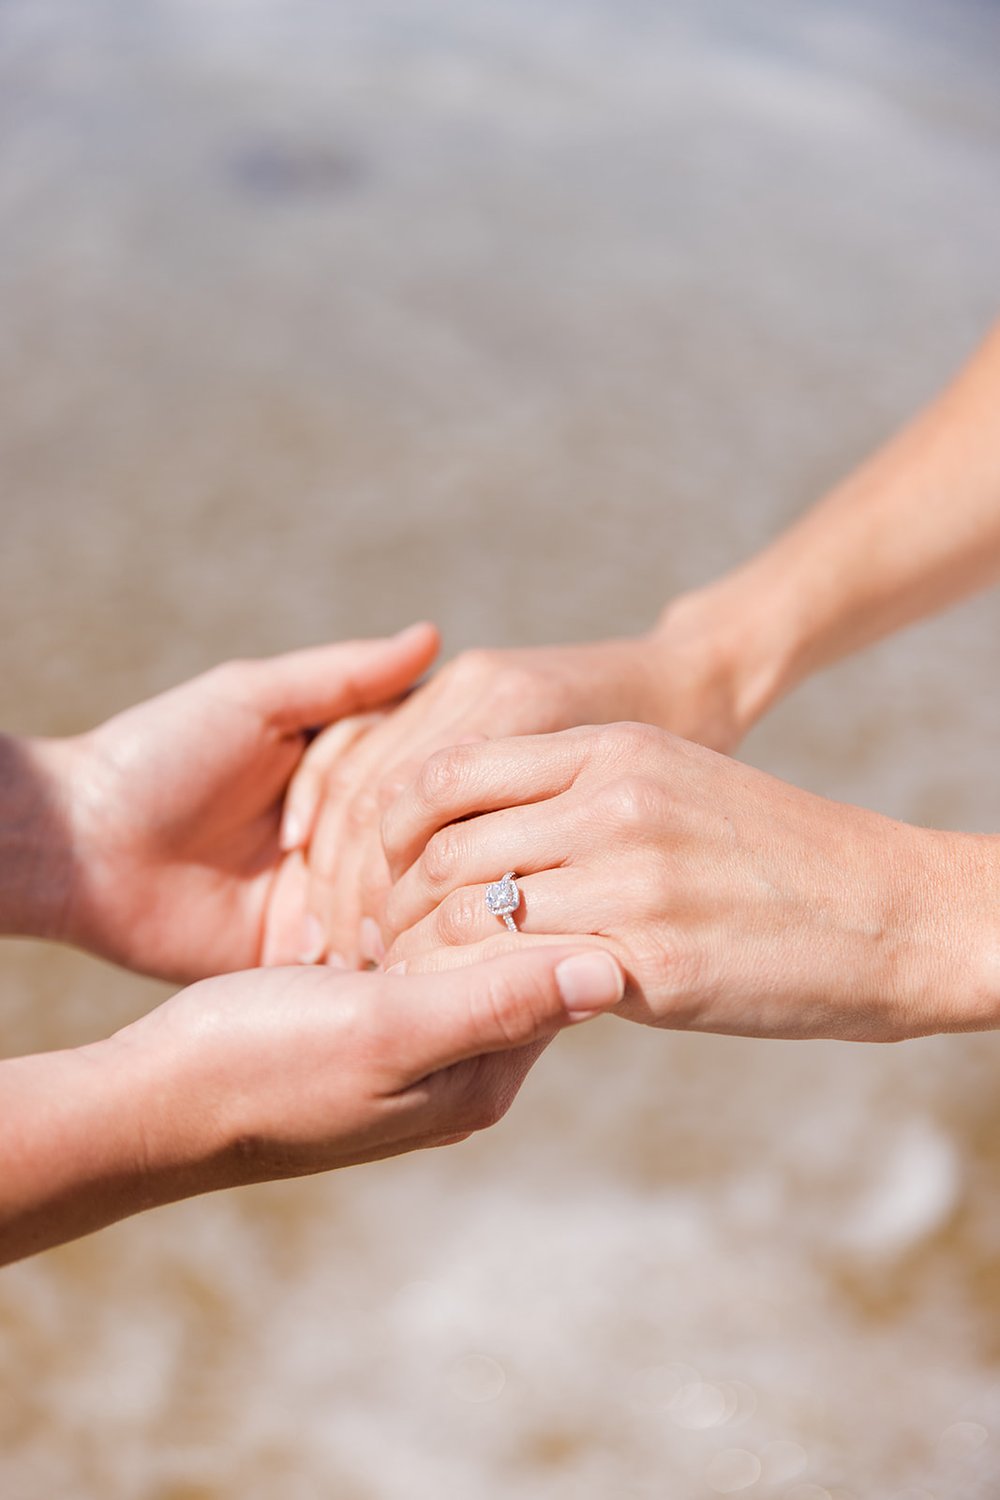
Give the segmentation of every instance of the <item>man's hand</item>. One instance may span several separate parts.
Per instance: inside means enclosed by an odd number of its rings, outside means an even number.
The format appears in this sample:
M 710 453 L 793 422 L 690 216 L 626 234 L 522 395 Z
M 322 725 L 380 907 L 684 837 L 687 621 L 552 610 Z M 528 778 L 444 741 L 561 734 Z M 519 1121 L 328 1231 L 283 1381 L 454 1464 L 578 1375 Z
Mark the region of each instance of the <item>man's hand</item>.
M 300 856 L 282 854 L 278 837 L 285 791 L 314 730 L 340 717 L 396 700 L 429 665 L 438 647 L 437 631 L 421 624 L 389 640 L 341 643 L 263 660 L 234 661 L 122 714 L 75 740 L 38 743 L 33 759 L 54 792 L 55 816 L 48 819 L 66 839 L 71 858 L 67 900 L 55 930 L 46 932 L 141 972 L 183 981 L 263 963 L 294 962 L 312 941 L 304 927 L 305 876 Z
M 0 1263 L 86 1233 L 140 1210 L 218 1188 L 321 1171 L 454 1142 L 501 1119 L 544 1046 L 560 1029 L 614 1007 L 623 994 L 624 978 L 612 956 L 564 946 L 524 953 L 445 976 L 336 975 L 319 967 L 261 970 L 206 980 L 177 995 L 109 1040 L 73 1051 L 0 1062 Z

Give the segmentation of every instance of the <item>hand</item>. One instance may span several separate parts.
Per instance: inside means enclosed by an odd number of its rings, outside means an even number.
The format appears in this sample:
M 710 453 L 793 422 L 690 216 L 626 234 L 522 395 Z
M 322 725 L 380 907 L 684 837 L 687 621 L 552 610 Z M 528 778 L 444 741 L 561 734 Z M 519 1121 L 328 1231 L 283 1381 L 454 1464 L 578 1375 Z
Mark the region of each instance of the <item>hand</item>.
M 176 1090 L 180 1118 L 196 1099 L 198 1116 L 210 1119 L 217 1138 L 211 1154 L 240 1182 L 311 1173 L 450 1142 L 496 1122 L 508 1109 L 534 1062 L 558 1030 L 614 1007 L 624 993 L 624 976 L 611 955 L 550 946 L 442 976 L 339 975 L 321 967 L 262 970 L 205 981 L 178 995 L 120 1035 L 129 1047 L 138 1047 L 166 1091 Z M 166 1129 L 173 1130 L 173 1112 L 164 1112 Z
M 329 645 L 266 660 L 231 662 L 116 717 L 77 740 L 42 743 L 43 757 L 56 787 L 74 861 L 68 906 L 56 935 L 141 972 L 183 981 L 266 962 L 295 962 L 304 943 L 305 876 L 301 858 L 282 855 L 278 827 L 285 789 L 305 750 L 309 729 L 397 697 L 430 664 L 439 643 L 434 627 L 422 624 L 390 640 Z
M 388 924 L 398 935 L 385 962 L 433 969 L 569 934 L 598 941 L 619 956 L 630 981 L 623 1013 L 648 1024 L 759 1036 L 890 1040 L 937 1031 L 995 1025 L 1000 1009 L 985 934 L 996 927 L 985 906 L 996 881 L 996 847 L 992 841 L 931 832 L 805 793 L 739 763 L 645 725 L 612 725 L 532 738 L 457 747 L 434 756 L 384 819 L 385 848 L 396 884 L 387 905 Z M 517 870 L 522 894 L 517 936 L 505 932 L 484 905 L 484 884 Z
M 579 725 L 631 718 L 657 723 L 720 748 L 732 749 L 750 720 L 740 721 L 734 657 L 717 648 L 724 632 L 694 598 L 678 602 L 655 633 L 643 638 L 563 647 L 463 653 L 381 722 L 338 726 L 312 744 L 288 794 L 285 847 L 308 846 L 309 907 L 324 927 L 327 938 L 312 957 L 320 958 L 325 948 L 339 965 L 380 960 L 384 953 L 384 905 L 390 884 L 379 833 L 380 813 L 436 750 L 472 739 L 543 733 Z
M 523 953 L 450 975 L 403 978 L 380 975 L 335 975 L 321 968 L 270 969 L 209 979 L 190 988 L 103 1043 L 0 1063 L 6 1137 L 14 1142 L 0 1169 L 0 1263 L 95 1230 L 136 1211 L 217 1188 L 323 1171 L 455 1141 L 498 1120 L 510 1105 L 532 1064 L 556 1031 L 613 1007 L 624 991 L 624 976 L 611 956 L 562 947 Z

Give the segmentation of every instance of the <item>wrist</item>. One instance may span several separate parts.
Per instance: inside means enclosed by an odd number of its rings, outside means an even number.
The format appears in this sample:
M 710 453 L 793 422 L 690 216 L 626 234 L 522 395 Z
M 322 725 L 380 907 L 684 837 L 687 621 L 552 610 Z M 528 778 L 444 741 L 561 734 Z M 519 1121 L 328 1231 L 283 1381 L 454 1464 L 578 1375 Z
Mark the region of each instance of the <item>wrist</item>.
M 909 896 L 911 937 L 906 990 L 908 1007 L 914 1018 L 913 1035 L 941 1032 L 988 1030 L 1000 1026 L 1000 838 L 931 830 L 915 830 L 921 840 L 922 856 Z
M 73 741 L 17 739 L 0 735 L 0 934 L 61 940 L 67 937 L 73 893 L 74 852 L 67 792 L 75 750 Z
M 203 985 L 224 984 L 222 979 L 195 983 L 92 1048 L 107 1079 L 114 1081 L 123 1137 L 140 1147 L 132 1170 L 137 1180 L 135 1209 L 156 1206 L 238 1183 L 232 1142 L 224 1128 L 218 1104 L 219 1045 L 214 1037 L 210 996 L 203 995 Z
M 749 566 L 699 589 L 680 595 L 666 606 L 647 639 L 657 681 L 659 698 L 654 723 L 719 750 L 732 751 L 763 715 L 793 684 L 793 641 L 775 615 L 773 596 L 765 579 L 758 579 Z
M 149 1044 L 138 1023 L 108 1039 L 72 1050 L 12 1059 L 0 1064 L 0 1101 L 4 1122 L 3 1168 L 0 1172 L 0 1264 L 92 1232 L 135 1213 L 226 1184 L 211 1145 L 211 1120 L 199 1118 L 199 1099 L 185 1088 L 168 1050 Z

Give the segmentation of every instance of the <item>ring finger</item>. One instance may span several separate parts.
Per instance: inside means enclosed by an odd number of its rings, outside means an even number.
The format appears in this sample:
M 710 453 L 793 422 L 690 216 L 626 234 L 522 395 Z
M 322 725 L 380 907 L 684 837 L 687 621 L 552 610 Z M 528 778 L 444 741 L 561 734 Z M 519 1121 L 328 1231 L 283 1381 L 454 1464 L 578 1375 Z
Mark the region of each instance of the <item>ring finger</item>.
M 574 817 L 567 793 L 545 802 L 508 808 L 448 825 L 432 836 L 421 855 L 394 885 L 386 904 L 386 923 L 391 936 L 413 927 L 442 903 L 449 893 L 463 886 L 483 885 L 499 880 L 506 870 L 518 870 L 523 877 L 572 864 L 572 853 L 579 840 L 579 819 Z
M 598 914 L 587 880 L 570 868 L 541 870 L 516 881 L 521 901 L 510 917 L 517 932 L 561 940 L 576 935 L 605 936 L 617 915 L 605 900 Z M 390 964 L 409 959 L 432 949 L 479 943 L 503 933 L 505 924 L 486 905 L 486 885 L 480 884 L 454 889 L 429 913 L 399 935 L 386 961 Z

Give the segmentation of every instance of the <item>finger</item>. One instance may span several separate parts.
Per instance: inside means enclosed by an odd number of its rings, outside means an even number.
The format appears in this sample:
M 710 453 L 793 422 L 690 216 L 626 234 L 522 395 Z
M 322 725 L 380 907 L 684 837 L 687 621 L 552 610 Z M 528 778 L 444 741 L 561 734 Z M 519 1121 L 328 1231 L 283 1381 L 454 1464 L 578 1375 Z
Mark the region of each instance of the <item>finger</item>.
M 385 973 L 391 977 L 407 977 L 424 974 L 434 974 L 473 967 L 509 954 L 523 952 L 539 947 L 563 946 L 567 940 L 566 935 L 498 932 L 494 935 L 475 943 L 451 947 L 428 948 L 403 958 L 397 957 L 398 949 L 395 945 L 386 956 Z M 624 949 L 616 939 L 603 935 L 573 934 L 570 940 L 575 949 L 585 946 L 599 947 L 611 952 L 620 962 L 625 963 Z
M 251 663 L 254 704 L 274 724 L 286 732 L 297 732 L 379 704 L 398 696 L 432 663 L 440 644 L 437 628 L 428 623 L 416 624 L 388 639 L 338 643 L 294 652 Z
M 535 948 L 460 971 L 440 975 L 383 976 L 383 988 L 374 1012 L 382 1046 L 401 1063 L 404 1087 L 435 1071 L 483 1054 L 524 1047 L 547 1038 L 564 1027 L 611 1009 L 623 999 L 625 984 L 623 970 L 610 953 L 571 946 Z
M 274 878 L 267 900 L 258 961 L 262 967 L 293 965 L 300 961 L 303 947 L 303 922 L 307 884 L 307 872 L 301 854 L 296 851 L 283 859 Z
M 391 932 L 385 917 L 386 904 L 392 889 L 391 881 L 376 823 L 359 852 L 357 883 L 359 907 L 361 918 L 359 933 L 359 947 L 364 959 L 381 964 Z
M 382 951 L 362 954 L 361 933 L 362 912 L 360 890 L 361 865 L 370 846 L 378 847 L 379 813 L 377 795 L 377 776 L 381 761 L 381 740 L 392 731 L 392 714 L 340 759 L 328 776 L 308 855 L 310 882 L 307 898 L 308 910 L 321 925 L 328 950 L 354 969 L 364 960 L 379 961 Z
M 421 693 L 417 693 L 391 712 L 341 762 L 328 779 L 309 862 L 313 880 L 307 904 L 326 930 L 329 948 L 352 968 L 365 963 L 379 964 L 384 956 L 383 908 L 391 883 L 381 841 L 381 815 L 387 779 L 405 785 L 441 741 L 430 741 L 406 762 L 402 760 L 407 744 L 412 742 L 411 720 L 421 713 Z
M 433 679 L 388 715 L 343 763 L 340 790 L 327 789 L 309 858 L 312 881 L 308 905 L 326 930 L 330 949 L 354 967 L 363 962 L 379 963 L 384 955 L 386 935 L 383 930 L 384 904 L 391 882 L 381 841 L 381 813 L 394 785 L 397 795 L 434 751 L 458 742 L 476 743 L 480 736 L 469 734 L 462 722 L 447 723 L 428 737 L 426 721 L 434 719 L 435 688 L 440 679 Z
M 321 805 L 308 854 L 309 881 L 306 902 L 312 932 L 321 932 L 320 950 L 350 968 L 357 968 L 360 961 L 358 942 L 360 911 L 356 882 L 352 882 L 349 869 L 353 852 L 347 832 L 347 810 L 351 792 L 328 800 Z
M 325 933 L 329 951 L 354 968 L 362 961 L 379 961 L 384 950 L 377 922 L 361 925 L 366 915 L 374 917 L 363 905 L 362 886 L 365 870 L 374 867 L 370 879 L 374 888 L 381 867 L 383 881 L 389 883 L 381 848 L 381 787 L 386 768 L 399 761 L 411 732 L 407 725 L 422 712 L 421 703 L 433 689 L 433 682 L 406 699 L 337 761 L 327 778 L 309 852 L 310 884 L 308 899 L 309 912 Z
M 524 1047 L 481 1055 L 433 1073 L 410 1087 L 394 1093 L 387 1102 L 399 1108 L 407 1125 L 407 1136 L 412 1132 L 414 1120 L 422 1117 L 424 1130 L 434 1139 L 444 1142 L 464 1139 L 472 1132 L 493 1126 L 506 1114 L 529 1072 L 551 1041 L 549 1037 Z
M 522 901 L 512 917 L 516 929 L 510 936 L 529 934 L 555 936 L 559 939 L 581 935 L 606 935 L 609 931 L 621 930 L 629 901 L 625 891 L 604 892 L 598 911 L 590 883 L 571 870 L 547 870 L 518 881 Z M 386 962 L 394 962 L 428 949 L 469 945 L 483 941 L 506 929 L 501 919 L 488 910 L 485 899 L 486 885 L 456 888 L 426 916 L 396 938 Z
M 348 753 L 361 738 L 386 717 L 386 710 L 377 710 L 368 713 L 348 716 L 330 725 L 307 748 L 293 776 L 286 794 L 281 825 L 280 844 L 284 852 L 304 847 L 312 836 L 330 772 L 336 762 Z
M 358 872 L 358 888 L 361 917 L 360 947 L 364 957 L 378 963 L 382 960 L 386 946 L 399 929 L 387 921 L 386 907 L 392 888 L 392 881 L 381 838 L 381 821 L 384 810 L 391 805 L 415 777 L 426 760 L 437 750 L 454 744 L 482 742 L 483 736 L 461 736 L 460 727 L 455 725 L 421 747 L 380 776 L 376 789 L 378 807 L 375 827 L 366 828 L 359 851 Z M 424 910 L 429 910 L 433 900 Z
M 562 794 L 542 803 L 512 808 L 450 824 L 433 835 L 417 860 L 408 868 L 391 890 L 385 906 L 385 929 L 392 938 L 415 925 L 432 912 L 453 890 L 496 882 L 510 869 L 522 877 L 569 864 L 581 836 L 579 818 L 574 816 L 571 794 Z
M 566 791 L 573 783 L 586 755 L 586 730 L 570 730 L 552 734 L 456 745 L 430 756 L 412 783 L 382 818 L 382 840 L 394 881 L 415 861 L 434 832 L 458 819 L 511 806 L 541 801 Z

